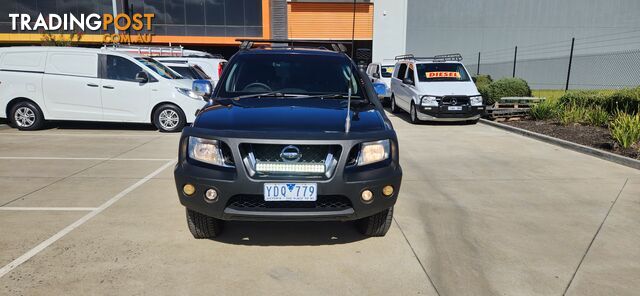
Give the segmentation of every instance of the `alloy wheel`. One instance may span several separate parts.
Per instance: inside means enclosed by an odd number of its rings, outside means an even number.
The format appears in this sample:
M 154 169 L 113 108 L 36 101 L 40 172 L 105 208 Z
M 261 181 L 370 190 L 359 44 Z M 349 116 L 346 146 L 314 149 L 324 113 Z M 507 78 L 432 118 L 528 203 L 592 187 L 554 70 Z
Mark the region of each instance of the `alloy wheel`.
M 31 108 L 25 107 L 21 107 L 16 110 L 14 117 L 15 124 L 16 124 L 20 127 L 26 128 L 31 126 L 35 123 L 36 119 L 36 117 L 35 113 Z
M 178 124 L 180 120 L 179 115 L 176 111 L 170 109 L 166 109 L 161 112 L 158 119 L 161 126 L 163 128 L 167 130 L 171 130 L 175 128 Z

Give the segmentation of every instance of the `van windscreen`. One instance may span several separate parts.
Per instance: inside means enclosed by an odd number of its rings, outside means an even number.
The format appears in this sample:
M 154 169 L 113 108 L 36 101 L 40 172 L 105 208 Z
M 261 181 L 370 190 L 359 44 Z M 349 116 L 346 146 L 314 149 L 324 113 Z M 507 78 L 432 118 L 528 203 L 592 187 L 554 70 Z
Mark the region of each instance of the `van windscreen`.
M 140 57 L 135 59 L 139 61 L 139 62 L 143 64 L 156 73 L 165 78 L 170 79 L 183 79 L 183 77 L 179 75 L 179 74 L 155 60 L 151 58 L 145 57 Z
M 469 81 L 469 76 L 462 65 L 458 63 L 426 63 L 422 64 L 417 64 L 417 72 L 419 81 L 424 82 L 437 82 L 450 81 L 452 82 Z

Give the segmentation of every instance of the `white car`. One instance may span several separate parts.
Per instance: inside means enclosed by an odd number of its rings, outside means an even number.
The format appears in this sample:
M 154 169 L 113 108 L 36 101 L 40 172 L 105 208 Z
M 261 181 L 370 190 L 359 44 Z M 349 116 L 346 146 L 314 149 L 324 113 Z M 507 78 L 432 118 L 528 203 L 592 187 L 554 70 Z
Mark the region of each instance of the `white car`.
M 113 122 L 152 123 L 161 131 L 166 132 L 180 131 L 185 124 L 195 121 L 195 113 L 207 103 L 202 96 L 192 90 L 193 80 L 183 78 L 177 73 L 151 58 L 135 54 L 99 49 L 63 47 L 0 47 L 0 118 L 7 118 L 12 125 L 22 130 L 35 130 L 41 128 L 46 120 L 98 121 Z
M 125 46 L 120 45 L 116 46 L 104 46 L 103 48 L 109 50 L 127 52 L 151 57 L 163 63 L 187 63 L 193 65 L 197 65 L 210 77 L 214 87 L 219 80 L 227 61 L 221 55 L 208 53 L 209 52 L 185 49 L 181 46 L 176 47 L 172 46 L 165 47 L 161 46 Z
M 187 63 L 192 65 L 196 65 L 202 69 L 211 80 L 214 87 L 219 80 L 227 61 L 220 56 L 203 57 L 197 56 L 184 56 L 182 57 L 155 57 L 153 58 L 163 63 Z
M 385 85 L 386 91 L 384 95 L 380 95 L 383 103 L 389 101 L 391 96 L 391 78 L 394 71 L 395 64 L 374 62 L 369 65 L 366 72 L 372 83 L 381 83 Z
M 168 67 L 182 76 L 183 78 L 195 80 L 207 80 L 213 83 L 212 79 L 197 65 L 193 64 L 183 63 L 174 63 L 160 62 L 164 65 Z
M 469 73 L 461 62 L 463 58 L 458 54 L 439 55 L 434 57 L 418 58 L 410 54 L 396 57 L 397 61 L 391 83 L 391 111 L 396 112 L 403 110 L 410 113 L 411 123 L 417 123 L 421 121 L 466 121 L 472 123 L 476 123 L 484 112 L 483 99 L 477 89 Z

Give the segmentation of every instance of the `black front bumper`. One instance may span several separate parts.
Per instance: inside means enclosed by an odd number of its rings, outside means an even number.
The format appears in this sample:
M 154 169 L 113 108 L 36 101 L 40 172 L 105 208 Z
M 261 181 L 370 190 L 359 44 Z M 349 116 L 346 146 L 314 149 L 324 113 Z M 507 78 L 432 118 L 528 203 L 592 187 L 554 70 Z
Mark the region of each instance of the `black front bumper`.
M 180 142 L 180 159 L 174 170 L 176 187 L 181 204 L 190 209 L 208 216 L 224 220 L 247 220 L 254 221 L 267 220 L 274 221 L 299 220 L 310 221 L 337 220 L 341 221 L 357 219 L 370 216 L 393 206 L 396 202 L 401 183 L 402 171 L 399 165 L 397 149 L 397 141 L 393 132 L 380 134 L 342 135 L 333 138 L 305 140 L 304 136 L 288 137 L 301 140 L 268 139 L 266 135 L 243 138 L 239 138 L 223 133 L 212 135 L 208 132 L 194 128 L 186 128 Z M 319 178 L 311 179 L 303 176 L 291 177 L 276 176 L 272 178 L 266 177 L 251 177 L 242 161 L 241 153 L 238 147 L 244 143 L 301 145 L 305 144 L 340 145 L 342 149 L 334 174 L 329 178 Z M 205 165 L 186 158 L 186 139 L 189 135 L 219 140 L 227 144 L 231 149 L 236 167 L 228 168 Z M 262 197 L 264 183 L 317 183 L 318 202 L 265 202 Z M 392 139 L 392 151 L 390 159 L 379 163 L 361 167 L 345 167 L 349 152 L 353 146 L 363 142 L 373 141 L 383 139 Z M 206 190 L 213 188 L 218 191 L 218 199 L 214 202 L 207 201 L 204 196 Z M 364 189 L 372 190 L 374 197 L 370 203 L 362 202 L 360 196 Z M 182 192 L 185 184 L 195 185 L 196 192 L 189 197 Z M 382 188 L 387 185 L 394 186 L 394 193 L 388 197 L 382 195 Z
M 418 115 L 419 119 L 424 120 L 432 120 L 436 121 L 440 119 L 448 120 L 467 120 L 476 119 L 484 115 L 485 111 L 485 106 L 472 106 L 466 105 L 462 106 L 458 106 L 442 105 L 442 104 L 436 107 L 428 107 L 420 106 L 418 109 Z M 462 110 L 449 110 L 449 107 L 460 107 Z

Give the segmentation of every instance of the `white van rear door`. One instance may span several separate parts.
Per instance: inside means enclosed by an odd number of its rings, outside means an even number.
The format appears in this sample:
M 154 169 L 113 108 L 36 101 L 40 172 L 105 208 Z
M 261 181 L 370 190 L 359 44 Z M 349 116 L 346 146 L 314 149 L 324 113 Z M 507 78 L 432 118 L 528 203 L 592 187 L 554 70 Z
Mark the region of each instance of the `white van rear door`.
M 48 52 L 45 74 L 43 78 L 43 92 L 46 106 L 50 114 L 50 119 L 80 120 L 97 121 L 102 120 L 102 105 L 99 85 L 101 80 L 98 77 L 98 57 L 97 53 L 91 53 L 56 51 Z

